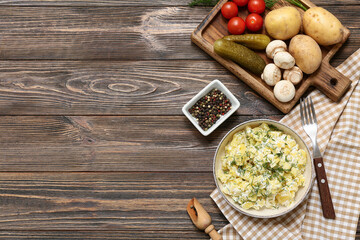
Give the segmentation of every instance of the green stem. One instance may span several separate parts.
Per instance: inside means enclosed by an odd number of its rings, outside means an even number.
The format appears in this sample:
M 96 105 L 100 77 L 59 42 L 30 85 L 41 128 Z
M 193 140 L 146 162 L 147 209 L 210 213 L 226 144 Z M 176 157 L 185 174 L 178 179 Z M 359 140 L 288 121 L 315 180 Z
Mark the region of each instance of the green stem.
M 192 0 L 189 4 L 190 7 L 199 6 L 215 6 L 219 0 Z
M 270 8 L 274 6 L 274 4 L 275 4 L 279 1 L 277 0 L 264 0 L 265 2 L 266 8 L 270 9 Z
M 288 2 L 304 10 L 305 12 L 307 9 L 300 1 L 296 0 L 285 0 Z

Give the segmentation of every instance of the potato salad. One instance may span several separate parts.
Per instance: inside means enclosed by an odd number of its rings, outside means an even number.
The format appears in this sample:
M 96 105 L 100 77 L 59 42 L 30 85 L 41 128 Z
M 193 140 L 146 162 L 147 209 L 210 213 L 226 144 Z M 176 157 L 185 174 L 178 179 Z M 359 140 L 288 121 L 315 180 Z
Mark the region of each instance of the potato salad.
M 282 205 L 287 206 L 294 202 L 295 195 L 299 188 L 304 186 L 305 179 L 303 175 L 307 159 L 307 155 L 305 151 L 299 147 L 295 140 L 290 136 L 281 131 L 274 126 L 264 123 L 259 126 L 254 128 L 248 127 L 244 130 L 234 134 L 232 141 L 227 144 L 225 148 L 225 154 L 221 162 L 221 168 L 217 173 L 218 178 L 222 184 L 222 191 L 229 196 L 244 209 L 248 209 L 252 208 L 257 210 L 264 207 L 276 209 Z

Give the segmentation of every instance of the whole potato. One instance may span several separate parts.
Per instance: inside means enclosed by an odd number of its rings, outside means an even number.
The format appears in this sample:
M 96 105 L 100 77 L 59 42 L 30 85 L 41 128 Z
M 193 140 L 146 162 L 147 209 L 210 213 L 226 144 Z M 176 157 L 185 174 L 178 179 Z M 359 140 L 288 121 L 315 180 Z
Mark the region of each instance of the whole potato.
M 319 46 L 315 40 L 309 36 L 300 34 L 292 38 L 289 45 L 289 53 L 295 58 L 295 62 L 298 67 L 305 73 L 310 74 L 314 72 L 318 69 L 321 64 L 322 58 L 322 54 L 321 50 Z
M 275 39 L 282 40 L 286 40 L 291 38 L 296 35 L 300 31 L 301 25 L 301 16 L 299 12 L 296 8 L 292 7 L 283 7 L 278 9 L 270 11 L 265 18 L 265 27 L 268 34 Z
M 323 8 L 319 7 L 312 7 L 305 12 L 303 16 L 303 26 L 305 33 L 313 38 L 318 44 L 326 46 L 338 43 L 342 40 L 343 36 L 343 27 L 340 21 L 332 14 Z

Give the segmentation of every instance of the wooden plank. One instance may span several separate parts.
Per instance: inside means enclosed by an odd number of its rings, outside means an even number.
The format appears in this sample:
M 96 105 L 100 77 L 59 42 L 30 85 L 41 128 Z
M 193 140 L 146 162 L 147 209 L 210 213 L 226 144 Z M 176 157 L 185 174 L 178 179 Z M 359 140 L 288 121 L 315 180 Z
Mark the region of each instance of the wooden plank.
M 0 197 L 0 229 L 4 231 L 23 230 L 74 230 L 78 231 L 85 230 L 111 230 L 116 231 L 123 230 L 132 231 L 135 240 L 137 232 L 146 231 L 197 231 L 195 227 L 190 220 L 185 209 L 189 200 L 196 196 L 212 217 L 214 225 L 219 228 L 227 224 L 226 220 L 209 195 L 215 188 L 212 173 L 147 173 L 138 172 L 132 173 L 111 172 L 101 173 L 51 173 L 38 172 L 34 173 L 4 173 L 0 175 L 0 184 L 1 188 Z
M 244 121 L 255 118 L 251 116 L 232 116 L 208 137 L 203 137 L 185 116 L 126 116 L 122 117 L 110 116 L 106 117 L 86 116 L 73 117 L 53 116 L 6 116 L 0 118 L 0 171 L 146 171 L 166 171 L 177 172 L 188 171 L 192 172 L 205 171 L 212 171 L 212 161 L 215 150 L 222 137 L 232 128 Z M 279 119 L 281 115 L 275 116 L 262 116 L 261 118 Z
M 215 79 L 220 79 L 236 96 L 242 104 L 236 114 L 245 115 L 281 114 L 278 110 L 274 109 L 271 104 L 255 93 L 245 84 L 213 60 L 203 61 L 182 61 L 123 61 L 119 62 L 97 61 L 65 61 L 61 62 L 47 61 L 3 61 L 0 65 L 0 115 L 70 115 L 74 114 L 82 115 L 183 115 L 180 108 L 210 82 Z
M 132 231 L 118 231 L 114 230 L 110 231 L 47 231 L 0 231 L 0 238 L 3 239 L 56 239 L 60 240 L 67 239 L 99 239 L 104 240 L 117 239 L 135 239 L 139 240 L 146 239 L 158 240 L 179 239 L 184 240 L 182 239 L 202 240 L 204 239 L 209 240 L 209 236 L 199 230 L 189 229 L 179 231 L 173 230 L 152 230 L 148 231 L 146 230 L 136 231 L 136 234 Z
M 195 196 L 210 214 L 217 230 L 228 223 L 209 195 L 215 188 L 212 172 L 198 173 L 146 173 L 142 172 L 126 173 L 121 172 L 111 173 L 55 173 L 37 172 L 35 173 L 1 173 L 0 178 L 1 191 L 0 196 L 1 208 L 0 215 L 0 237 L 6 239 L 6 235 L 15 234 L 21 239 L 27 231 L 32 230 L 37 232 L 30 233 L 29 237 L 33 238 L 37 237 L 42 238 L 57 236 L 61 231 L 66 239 L 82 236 L 88 239 L 96 239 L 103 235 L 104 239 L 116 237 L 120 239 L 142 239 L 147 236 L 142 232 L 149 232 L 156 239 L 162 239 L 164 235 L 173 233 L 175 238 L 182 232 L 190 237 L 203 238 L 203 233 L 197 230 L 191 222 L 185 210 L 188 201 Z M 54 233 L 45 232 L 41 233 L 37 230 L 50 231 L 59 231 Z M 110 231 L 110 233 L 99 233 L 94 231 Z
M 0 59 L 4 60 L 9 59 L 67 59 L 82 60 L 105 59 L 128 60 L 181 59 L 209 59 L 208 55 L 190 42 L 190 34 L 208 13 L 209 8 L 169 7 L 62 7 L 14 7 L 2 6 L 0 11 L 1 50 Z M 347 5 L 340 8 L 336 6 L 328 6 L 327 9 L 337 15 L 342 22 L 346 26 L 356 35 L 359 31 L 360 19 L 354 18 L 360 11 L 360 5 Z M 343 51 L 353 51 L 360 47 L 360 38 L 350 38 L 351 48 Z
M 202 19 L 206 15 L 207 9 L 201 8 L 192 9 L 188 7 L 77 7 L 0 7 L 0 16 L 1 46 L 0 59 L 112 59 L 123 60 L 146 59 L 186 59 L 192 55 L 203 58 L 201 51 L 190 43 L 190 33 Z
M 159 0 L 155 1 L 141 0 L 132 1 L 126 0 L 63 0 L 65 1 L 59 0 L 31 0 L 33 1 L 25 0 L 0 0 L 0 5 L 7 6 L 137 6 L 135 7 L 144 6 L 151 6 L 155 7 L 162 6 L 188 6 L 188 3 L 192 0 Z M 350 4 L 354 1 L 352 0 L 341 0 L 346 2 Z
M 209 239 L 206 235 L 198 230 L 164 231 L 165 230 L 155 231 L 146 231 L 136 232 L 136 236 L 132 231 L 90 231 L 85 231 L 0 231 L 0 235 L 1 239 L 47 239 L 51 238 L 52 239 L 100 239 L 104 240 L 111 239 L 139 239 L 137 240 L 146 239 L 169 239 L 169 235 L 173 239 Z M 360 234 L 358 231 L 354 240 L 360 240 Z
M 156 240 L 165 239 L 193 239 L 191 240 L 200 239 L 208 239 L 208 237 L 204 234 L 199 231 L 194 230 L 192 231 L 163 231 L 146 231 L 136 232 L 135 236 L 133 232 L 119 231 L 3 231 L 5 232 L 0 231 L 0 235 L 1 239 L 60 239 L 58 240 L 67 239 L 99 239 L 103 240 L 114 239 L 133 239 L 135 238 L 139 240 L 146 239 L 152 239 Z M 360 235 L 358 232 L 354 240 L 360 240 Z
M 35 0 L 31 1 L 27 0 L 0 0 L 0 5 L 7 6 L 187 6 L 191 0 L 159 0 L 155 1 L 141 0 L 134 1 L 124 0 L 68 0 L 63 1 L 59 0 Z M 356 5 L 360 3 L 356 0 L 333 0 L 330 2 L 327 0 L 313 0 L 312 2 L 318 6 L 323 5 Z

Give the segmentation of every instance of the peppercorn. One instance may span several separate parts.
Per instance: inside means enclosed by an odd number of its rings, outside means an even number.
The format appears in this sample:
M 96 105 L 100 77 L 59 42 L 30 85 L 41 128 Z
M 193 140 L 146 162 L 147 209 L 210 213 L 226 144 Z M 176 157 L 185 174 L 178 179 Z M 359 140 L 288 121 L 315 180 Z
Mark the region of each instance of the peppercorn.
M 217 120 L 231 110 L 231 103 L 226 96 L 226 95 L 217 89 L 212 89 L 211 91 L 201 98 L 189 109 L 189 113 L 197 120 L 200 127 L 204 130 L 208 130 L 211 126 L 215 124 Z

